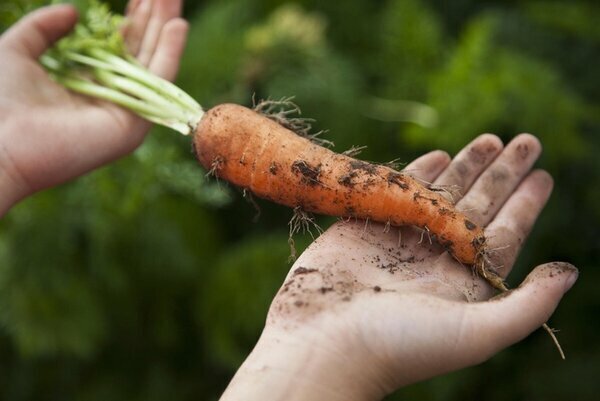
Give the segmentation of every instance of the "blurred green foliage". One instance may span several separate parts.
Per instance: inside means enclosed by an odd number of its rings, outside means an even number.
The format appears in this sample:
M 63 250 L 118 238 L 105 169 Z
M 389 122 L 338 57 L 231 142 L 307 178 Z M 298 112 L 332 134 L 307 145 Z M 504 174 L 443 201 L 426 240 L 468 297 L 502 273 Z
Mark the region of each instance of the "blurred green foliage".
M 599 391 L 600 357 L 600 302 L 595 290 L 600 279 L 600 206 L 600 148 L 599 5 L 593 1 L 521 1 L 348 0 L 343 2 L 260 0 L 187 1 L 185 11 L 191 23 L 190 39 L 177 83 L 207 107 L 223 102 L 251 104 L 252 99 L 294 96 L 305 115 L 316 119 L 315 130 L 329 130 L 326 135 L 341 151 L 353 145 L 369 145 L 362 158 L 379 161 L 401 158 L 402 162 L 437 147 L 454 153 L 481 132 L 493 132 L 507 140 L 523 130 L 540 136 L 546 151 L 538 165 L 554 175 L 557 187 L 510 279 L 515 286 L 532 266 L 550 260 L 569 260 L 581 269 L 580 279 L 552 319 L 569 359 L 561 363 L 547 336 L 538 333 L 481 365 L 399 390 L 387 400 L 411 399 L 428 400 L 595 400 Z M 251 222 L 256 211 L 238 190 L 208 179 L 193 159 L 188 138 L 156 128 L 140 149 L 127 158 L 69 184 L 36 195 L 14 208 L 0 223 L 0 400 L 167 400 L 216 399 L 260 333 L 270 301 L 289 267 L 286 227 L 291 211 L 259 201 L 262 212 L 258 223 Z M 24 12 L 46 2 L 42 0 L 5 0 L 0 7 L 0 29 L 5 29 Z M 299 250 L 306 246 L 311 238 L 299 237 Z M 123 0 L 109 2 L 119 11 L 124 7 Z

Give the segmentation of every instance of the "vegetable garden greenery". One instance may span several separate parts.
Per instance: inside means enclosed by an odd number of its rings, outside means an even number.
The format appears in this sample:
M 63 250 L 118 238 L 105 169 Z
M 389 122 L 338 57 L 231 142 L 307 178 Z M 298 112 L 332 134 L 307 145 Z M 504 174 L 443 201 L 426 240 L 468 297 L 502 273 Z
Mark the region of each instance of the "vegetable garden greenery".
M 546 150 L 538 166 L 552 172 L 556 189 L 509 281 L 514 287 L 531 267 L 548 260 L 567 260 L 580 268 L 580 279 L 549 322 L 557 329 L 568 360 L 561 361 L 548 337 L 541 330 L 482 365 L 402 389 L 387 399 L 452 400 L 594 400 L 600 390 L 600 303 L 598 293 L 600 252 L 600 74 L 600 7 L 595 1 L 353 0 L 343 1 L 209 0 L 186 2 L 186 16 L 191 24 L 189 42 L 177 84 L 207 107 L 224 102 L 251 104 L 253 99 L 294 96 L 304 115 L 316 119 L 315 127 L 341 151 L 355 145 L 368 145 L 361 158 L 383 162 L 395 159 L 406 162 L 431 149 L 440 148 L 454 153 L 482 131 L 496 133 L 506 141 L 521 131 L 539 136 Z M 261 217 L 254 223 L 255 208 L 236 189 L 207 178 L 196 162 L 189 139 L 157 127 L 134 155 L 56 189 L 37 194 L 14 208 L 0 222 L 0 400 L 215 400 L 259 336 L 269 302 L 289 269 L 287 235 L 290 210 L 260 201 Z M 44 1 L 10 0 L 0 3 L 0 31 L 5 29 L 23 12 Z M 295 237 L 300 250 L 311 241 L 309 235 Z M 123 10 L 123 1 L 111 1 L 115 10 Z M 332 220 L 320 219 L 326 227 Z

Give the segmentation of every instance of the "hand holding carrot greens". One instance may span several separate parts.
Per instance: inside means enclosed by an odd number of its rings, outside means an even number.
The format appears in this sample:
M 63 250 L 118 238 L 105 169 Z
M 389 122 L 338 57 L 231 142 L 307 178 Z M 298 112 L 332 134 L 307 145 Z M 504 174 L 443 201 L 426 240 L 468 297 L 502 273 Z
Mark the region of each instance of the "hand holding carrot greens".
M 95 100 L 72 92 L 53 81 L 39 64 L 38 58 L 59 39 L 72 31 L 77 19 L 77 13 L 71 6 L 61 5 L 40 9 L 25 17 L 0 37 L 0 169 L 0 215 L 4 214 L 9 207 L 31 193 L 71 179 L 129 153 L 141 143 L 150 125 L 139 117 L 111 103 Z M 187 23 L 180 18 L 181 1 L 157 0 L 153 1 L 132 1 L 128 10 L 124 34 L 125 43 L 132 53 L 153 73 L 166 79 L 173 79 L 177 71 L 187 32 Z

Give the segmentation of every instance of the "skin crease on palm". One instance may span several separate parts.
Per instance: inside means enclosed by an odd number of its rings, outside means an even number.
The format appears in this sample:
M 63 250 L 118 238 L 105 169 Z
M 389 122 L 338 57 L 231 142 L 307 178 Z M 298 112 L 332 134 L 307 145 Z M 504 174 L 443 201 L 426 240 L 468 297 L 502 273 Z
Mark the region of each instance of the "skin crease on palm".
M 11 199 L 4 197 L 0 202 L 0 215 L 20 199 L 34 192 L 64 182 L 127 154 L 140 145 L 151 125 L 122 108 L 106 102 L 93 100 L 69 91 L 52 81 L 37 61 L 38 57 L 57 40 L 71 30 L 77 19 L 76 10 L 70 6 L 61 5 L 41 9 L 23 18 L 0 38 L 0 125 L 0 184 L 14 188 Z M 124 29 L 124 36 L 129 49 L 150 70 L 161 77 L 172 80 L 177 72 L 188 29 L 187 22 L 180 18 L 182 0 L 139 0 L 130 2 L 127 12 L 128 23 Z

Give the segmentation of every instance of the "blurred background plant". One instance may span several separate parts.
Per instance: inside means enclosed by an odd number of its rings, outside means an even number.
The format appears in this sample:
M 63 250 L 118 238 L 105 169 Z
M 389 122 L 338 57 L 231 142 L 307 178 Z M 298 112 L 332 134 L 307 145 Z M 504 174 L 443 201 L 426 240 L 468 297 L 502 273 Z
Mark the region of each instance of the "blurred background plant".
M 343 2 L 260 0 L 188 0 L 184 11 L 191 23 L 190 40 L 177 83 L 207 107 L 223 102 L 252 103 L 252 99 L 294 97 L 306 116 L 316 119 L 315 130 L 324 130 L 339 150 L 367 144 L 361 158 L 383 162 L 398 158 L 405 162 L 435 147 L 454 153 L 481 132 L 494 132 L 506 140 L 525 130 L 540 136 L 546 150 L 539 164 L 555 177 L 557 187 L 509 281 L 516 286 L 532 266 L 550 260 L 569 260 L 581 269 L 580 279 L 551 320 L 569 357 L 562 363 L 547 336 L 539 332 L 480 366 L 404 388 L 388 398 L 430 400 L 595 400 L 600 389 L 600 303 L 598 295 L 600 248 L 600 134 L 600 74 L 600 8 L 596 1 L 524 1 L 347 0 Z M 287 224 L 291 211 L 258 200 L 262 212 L 258 223 L 252 222 L 255 211 L 238 190 L 207 179 L 193 159 L 188 139 L 158 127 L 132 156 L 71 183 L 36 195 L 16 207 L 0 221 L 0 400 L 216 400 L 260 333 L 268 306 L 288 268 Z M 4 30 L 24 12 L 48 2 L 41 0 L 4 0 L 0 6 L 0 30 Z M 299 236 L 296 245 L 303 250 L 311 238 Z M 123 10 L 124 0 L 112 0 L 114 10 Z M 332 219 L 319 220 L 325 227 Z

